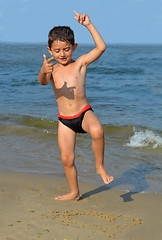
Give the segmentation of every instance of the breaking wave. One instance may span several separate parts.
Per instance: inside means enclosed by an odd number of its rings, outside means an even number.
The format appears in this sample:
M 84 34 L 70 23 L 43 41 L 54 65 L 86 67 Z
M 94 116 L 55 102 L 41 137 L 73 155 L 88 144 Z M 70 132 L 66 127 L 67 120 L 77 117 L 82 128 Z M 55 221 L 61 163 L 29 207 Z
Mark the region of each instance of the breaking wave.
M 154 131 L 146 129 L 142 129 L 136 130 L 135 126 L 134 128 L 134 135 L 129 138 L 129 142 L 126 145 L 130 147 L 139 148 L 148 147 L 156 149 L 157 148 L 162 147 L 162 137 L 159 135 L 161 134 Z

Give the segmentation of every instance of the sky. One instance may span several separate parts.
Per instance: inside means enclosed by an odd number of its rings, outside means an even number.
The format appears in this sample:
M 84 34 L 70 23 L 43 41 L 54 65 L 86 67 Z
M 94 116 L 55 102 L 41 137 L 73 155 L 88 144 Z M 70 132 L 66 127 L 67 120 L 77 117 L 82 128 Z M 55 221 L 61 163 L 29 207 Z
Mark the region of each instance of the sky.
M 75 36 L 76 43 L 86 43 L 90 44 L 93 43 L 92 38 L 85 27 L 81 25 L 75 20 L 73 10 L 82 13 L 88 14 L 92 22 L 98 30 L 106 43 L 147 43 L 145 44 L 154 43 L 162 43 L 162 0 L 68 0 L 0 0 L 0 42 L 15 42 L 38 43 L 47 43 L 48 35 L 49 30 L 55 26 L 62 25 L 70 26 L 74 30 Z

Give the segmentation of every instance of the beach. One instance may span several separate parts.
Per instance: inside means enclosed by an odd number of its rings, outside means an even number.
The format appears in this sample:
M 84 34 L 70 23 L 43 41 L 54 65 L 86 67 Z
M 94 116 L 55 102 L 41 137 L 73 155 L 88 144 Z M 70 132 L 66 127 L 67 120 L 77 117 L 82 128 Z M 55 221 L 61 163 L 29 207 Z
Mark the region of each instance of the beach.
M 34 240 L 38 239 L 49 240 L 77 240 L 98 239 L 102 240 L 109 239 L 132 240 L 160 240 L 162 236 L 161 226 L 162 222 L 162 210 L 161 206 L 162 200 L 162 196 L 155 193 L 132 193 L 113 189 L 104 185 L 98 186 L 92 184 L 88 184 L 84 182 L 79 182 L 81 198 L 79 201 L 58 201 L 54 200 L 55 196 L 68 192 L 68 187 L 64 178 L 53 178 L 14 173 L 0 173 L 0 224 L 1 228 L 0 235 L 0 239 L 5 240 Z

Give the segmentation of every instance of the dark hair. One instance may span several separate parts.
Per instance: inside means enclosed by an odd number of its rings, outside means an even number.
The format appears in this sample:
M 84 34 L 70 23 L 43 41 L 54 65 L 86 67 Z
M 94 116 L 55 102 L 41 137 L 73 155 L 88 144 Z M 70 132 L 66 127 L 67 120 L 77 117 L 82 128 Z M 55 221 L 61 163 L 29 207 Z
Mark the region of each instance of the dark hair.
M 48 35 L 48 45 L 50 49 L 52 44 L 55 40 L 57 40 L 65 42 L 69 42 L 74 46 L 75 41 L 74 40 L 74 34 L 73 30 L 69 27 L 65 26 L 57 26 L 50 30 L 50 31 Z

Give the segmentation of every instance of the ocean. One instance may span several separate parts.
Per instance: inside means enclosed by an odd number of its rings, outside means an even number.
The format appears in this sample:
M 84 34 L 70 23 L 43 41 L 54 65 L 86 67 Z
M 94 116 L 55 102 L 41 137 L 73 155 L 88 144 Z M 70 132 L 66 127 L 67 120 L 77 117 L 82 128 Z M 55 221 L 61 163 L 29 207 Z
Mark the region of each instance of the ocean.
M 114 182 L 109 185 L 109 187 L 134 192 L 156 192 L 162 194 L 162 79 L 162 45 L 126 45 L 107 45 L 107 48 L 103 55 L 95 62 L 90 65 L 87 70 L 86 91 L 88 101 L 91 105 L 95 113 L 103 124 L 105 135 L 105 166 L 108 172 L 115 177 Z M 51 85 L 43 86 L 38 83 L 38 76 L 43 60 L 44 53 L 49 57 L 45 44 L 0 43 L 0 172 L 15 172 L 39 175 L 53 177 L 64 177 L 64 172 L 60 157 L 57 141 L 57 118 L 58 110 Z M 103 185 L 100 177 L 95 172 L 94 156 L 91 147 L 91 137 L 87 134 L 77 134 L 75 154 L 79 180 L 92 183 L 99 185 Z M 74 55 L 74 60 L 79 56 L 89 51 L 94 47 L 91 45 L 79 45 Z

